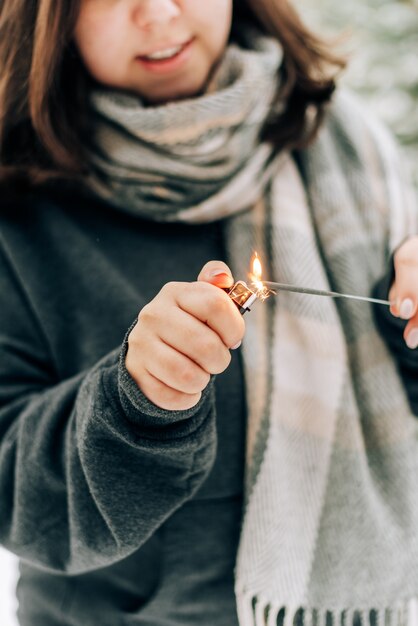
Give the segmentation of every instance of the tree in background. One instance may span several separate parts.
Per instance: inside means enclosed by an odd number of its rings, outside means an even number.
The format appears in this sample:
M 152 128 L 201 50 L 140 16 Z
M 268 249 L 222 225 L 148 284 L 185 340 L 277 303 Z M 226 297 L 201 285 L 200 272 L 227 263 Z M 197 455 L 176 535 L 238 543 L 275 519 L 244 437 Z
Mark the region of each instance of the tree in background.
M 305 21 L 318 31 L 331 35 L 348 33 L 341 48 L 343 52 L 348 52 L 349 65 L 341 81 L 354 89 L 392 130 L 402 145 L 406 156 L 410 164 L 415 183 L 418 190 L 418 0 L 350 0 L 341 2 L 337 0 L 296 0 L 296 5 L 304 16 Z

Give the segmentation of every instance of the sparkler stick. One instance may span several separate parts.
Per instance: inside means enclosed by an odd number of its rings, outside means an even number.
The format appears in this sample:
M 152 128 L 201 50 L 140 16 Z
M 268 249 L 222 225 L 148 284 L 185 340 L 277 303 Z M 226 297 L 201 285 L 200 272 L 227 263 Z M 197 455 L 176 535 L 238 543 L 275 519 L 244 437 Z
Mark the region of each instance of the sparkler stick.
M 237 306 L 243 315 L 250 310 L 250 306 L 258 299 L 263 301 L 272 295 L 278 295 L 278 292 L 285 291 L 317 296 L 323 296 L 335 298 L 342 298 L 390 306 L 391 302 L 386 300 L 351 294 L 346 294 L 333 291 L 322 290 L 285 283 L 266 281 L 261 280 L 262 272 L 262 265 L 255 251 L 251 263 L 251 272 L 248 274 L 251 281 L 250 287 L 243 281 L 238 281 L 230 288 L 225 290 Z
M 324 296 L 336 298 L 344 298 L 379 304 L 390 306 L 391 302 L 387 300 L 378 299 L 369 297 L 351 294 L 347 294 L 331 291 L 321 290 L 298 286 L 290 284 L 267 281 L 261 281 L 264 286 L 273 291 L 274 295 L 278 295 L 273 290 L 284 291 L 286 291 L 319 296 Z

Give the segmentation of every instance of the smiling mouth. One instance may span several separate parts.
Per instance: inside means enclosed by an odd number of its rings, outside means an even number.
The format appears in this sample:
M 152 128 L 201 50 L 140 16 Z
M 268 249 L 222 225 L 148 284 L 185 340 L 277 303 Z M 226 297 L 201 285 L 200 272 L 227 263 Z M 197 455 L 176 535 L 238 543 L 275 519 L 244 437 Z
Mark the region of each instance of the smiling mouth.
M 153 62 L 162 62 L 170 60 L 175 58 L 181 54 L 185 48 L 192 42 L 192 38 L 183 44 L 177 46 L 173 46 L 156 52 L 152 54 L 138 56 L 138 58 L 144 61 Z

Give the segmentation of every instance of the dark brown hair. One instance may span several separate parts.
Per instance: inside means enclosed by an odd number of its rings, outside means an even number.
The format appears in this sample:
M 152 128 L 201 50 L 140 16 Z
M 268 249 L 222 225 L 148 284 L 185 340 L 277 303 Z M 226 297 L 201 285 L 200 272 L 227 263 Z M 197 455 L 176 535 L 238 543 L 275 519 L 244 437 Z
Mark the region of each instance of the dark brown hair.
M 83 148 L 83 137 L 88 126 L 88 92 L 94 82 L 82 64 L 72 40 L 81 0 L 0 0 L 0 184 L 11 183 L 27 187 L 57 180 L 82 181 L 88 170 L 88 164 Z M 297 147 L 307 142 L 316 132 L 324 113 L 324 108 L 335 88 L 335 76 L 345 63 L 330 51 L 325 44 L 305 27 L 287 0 L 234 0 L 234 25 L 247 20 L 280 40 L 284 50 L 280 98 L 286 97 L 287 107 L 276 119 L 271 119 L 264 129 L 264 137 L 279 146 Z M 312 113 L 313 123 L 306 134 L 306 117 L 309 109 Z

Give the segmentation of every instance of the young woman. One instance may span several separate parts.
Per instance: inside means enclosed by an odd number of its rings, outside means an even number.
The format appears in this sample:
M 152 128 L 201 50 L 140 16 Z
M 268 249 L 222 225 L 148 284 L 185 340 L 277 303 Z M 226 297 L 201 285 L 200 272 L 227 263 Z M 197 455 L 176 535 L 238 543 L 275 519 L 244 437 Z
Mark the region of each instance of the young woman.
M 418 592 L 418 444 L 416 380 L 418 333 L 418 249 L 415 207 L 394 147 L 384 130 L 365 115 L 350 96 L 334 91 L 334 73 L 343 66 L 303 25 L 286 0 L 66 0 L 2 0 L 0 7 L 0 534 L 2 544 L 20 557 L 19 616 L 21 626 L 211 626 L 355 623 L 405 624 Z M 250 259 L 257 250 L 266 279 L 392 300 L 391 307 L 287 293 L 258 302 L 244 318 L 224 288 L 247 277 Z

